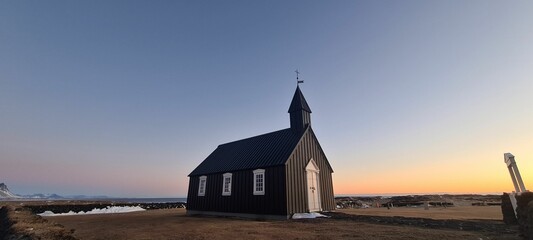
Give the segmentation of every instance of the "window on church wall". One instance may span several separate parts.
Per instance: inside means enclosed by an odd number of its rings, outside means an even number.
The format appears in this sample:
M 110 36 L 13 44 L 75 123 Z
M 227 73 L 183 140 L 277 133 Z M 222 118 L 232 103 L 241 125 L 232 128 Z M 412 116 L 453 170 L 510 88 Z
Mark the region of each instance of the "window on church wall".
M 206 184 L 207 176 L 201 176 L 199 179 L 199 185 L 198 196 L 205 196 Z
M 225 196 L 230 196 L 231 194 L 232 176 L 232 174 L 230 173 L 225 173 L 224 175 L 223 173 L 223 178 L 222 195 Z
M 264 195 L 265 193 L 265 170 L 263 169 L 257 169 L 253 171 L 254 177 L 254 181 L 253 185 L 254 189 L 253 194 L 256 195 Z

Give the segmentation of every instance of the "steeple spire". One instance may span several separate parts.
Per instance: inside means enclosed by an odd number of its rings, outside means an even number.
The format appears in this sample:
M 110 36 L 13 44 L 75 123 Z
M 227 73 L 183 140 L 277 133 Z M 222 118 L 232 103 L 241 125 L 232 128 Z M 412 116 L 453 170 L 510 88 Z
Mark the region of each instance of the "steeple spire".
M 297 87 L 293 97 L 292 101 L 289 108 L 288 113 L 290 113 L 299 110 L 304 110 L 310 113 L 312 112 L 305 99 L 298 85 Z
M 307 126 L 311 124 L 310 114 L 311 110 L 304 97 L 298 85 L 289 108 L 288 112 L 290 115 L 290 120 L 291 128 L 297 132 L 302 132 Z

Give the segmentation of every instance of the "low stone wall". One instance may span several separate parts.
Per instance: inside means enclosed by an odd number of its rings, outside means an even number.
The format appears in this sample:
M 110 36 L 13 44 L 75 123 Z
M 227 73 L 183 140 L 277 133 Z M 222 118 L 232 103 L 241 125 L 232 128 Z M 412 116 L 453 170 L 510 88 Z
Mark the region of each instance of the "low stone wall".
M 528 215 L 527 213 L 528 219 L 528 226 L 529 226 L 527 234 L 525 234 L 526 237 L 530 237 L 528 238 L 531 240 L 533 239 L 533 206 L 533 202 L 529 202 L 528 207 Z
M 9 234 L 10 236 L 10 231 L 12 224 L 8 217 L 8 208 L 7 206 L 3 206 L 1 207 L 0 208 L 0 239 L 8 239 Z
M 508 193 L 504 193 L 501 197 L 501 207 L 503 218 L 504 223 L 510 225 L 514 225 L 518 223 L 515 214 L 514 209 L 513 207 Z
M 533 192 L 526 192 L 516 196 L 517 202 L 517 217 L 520 230 L 525 239 L 533 240 L 533 236 L 532 231 L 533 231 L 532 218 L 531 212 L 533 211 L 531 208 L 533 199 Z
M 26 208 L 30 209 L 34 214 L 38 214 L 47 211 L 51 211 L 55 213 L 66 213 L 70 211 L 77 212 L 83 211 L 85 212 L 90 211 L 94 209 L 101 209 L 105 208 L 109 206 L 117 206 L 121 207 L 128 206 L 138 206 L 147 210 L 163 209 L 178 208 L 184 208 L 186 205 L 186 203 L 179 202 L 169 203 L 108 203 L 100 202 L 102 203 L 80 204 L 73 203 L 69 204 L 61 204 L 39 205 L 34 205 L 26 206 Z

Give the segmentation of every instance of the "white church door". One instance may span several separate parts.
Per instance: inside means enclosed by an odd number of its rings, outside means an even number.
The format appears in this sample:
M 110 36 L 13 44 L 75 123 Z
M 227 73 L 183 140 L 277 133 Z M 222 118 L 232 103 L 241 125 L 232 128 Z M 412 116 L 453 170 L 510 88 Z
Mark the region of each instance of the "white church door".
M 320 191 L 319 186 L 319 171 L 318 167 L 313 159 L 312 158 L 307 166 L 306 165 L 307 183 L 308 199 L 309 211 L 312 212 L 321 211 L 321 203 L 319 191 Z

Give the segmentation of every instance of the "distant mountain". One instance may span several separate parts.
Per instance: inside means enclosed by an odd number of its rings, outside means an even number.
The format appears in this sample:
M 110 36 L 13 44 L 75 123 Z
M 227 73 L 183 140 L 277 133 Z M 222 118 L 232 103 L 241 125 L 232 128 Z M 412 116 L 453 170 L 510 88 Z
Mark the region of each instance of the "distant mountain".
M 0 183 L 0 199 L 20 198 L 22 198 L 21 197 L 17 195 L 12 193 L 8 188 L 6 184 L 2 183 Z
M 47 194 L 37 193 L 39 194 L 24 195 L 21 197 L 28 199 L 64 199 L 66 198 L 56 194 Z
M 2 183 L 0 183 L 0 199 L 15 199 L 13 198 L 20 199 L 50 199 L 54 200 L 65 199 L 101 199 L 110 198 L 107 196 L 91 196 L 81 195 L 65 196 L 61 196 L 57 194 L 53 193 L 54 194 L 45 194 L 41 193 L 25 195 L 18 195 L 11 192 L 8 188 L 6 184 Z

